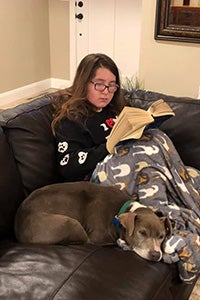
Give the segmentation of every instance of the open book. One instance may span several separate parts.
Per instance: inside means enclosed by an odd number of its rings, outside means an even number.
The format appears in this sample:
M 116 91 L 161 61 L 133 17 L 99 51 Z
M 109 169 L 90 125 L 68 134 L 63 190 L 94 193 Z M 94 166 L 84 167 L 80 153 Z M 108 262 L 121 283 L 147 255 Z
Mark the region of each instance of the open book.
M 139 139 L 142 135 L 144 130 L 148 128 L 157 128 L 166 120 L 171 117 L 175 115 L 173 111 L 170 107 L 165 101 L 161 99 L 152 103 L 148 110 L 140 109 L 141 108 L 131 107 L 125 106 L 117 118 L 116 122 L 111 131 L 110 135 L 108 136 L 106 146 L 109 153 L 114 153 L 114 147 L 121 141 L 132 139 Z

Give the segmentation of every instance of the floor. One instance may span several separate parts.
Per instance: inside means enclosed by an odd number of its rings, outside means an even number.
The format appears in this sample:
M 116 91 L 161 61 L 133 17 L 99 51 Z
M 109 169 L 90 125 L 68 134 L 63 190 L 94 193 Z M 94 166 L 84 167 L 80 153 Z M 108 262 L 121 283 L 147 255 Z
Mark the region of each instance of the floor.
M 190 297 L 189 300 L 200 300 L 200 278 L 199 278 L 196 284 Z
M 38 94 L 30 95 L 30 97 L 22 99 L 17 100 L 7 106 L 1 107 L 0 106 L 0 110 L 3 109 L 10 108 L 25 102 L 30 101 L 38 97 L 46 94 L 49 93 L 56 91 L 56 89 L 48 89 L 43 91 Z M 197 282 L 189 299 L 187 300 L 200 300 L 200 277 Z
M 36 98 L 46 94 L 49 93 L 51 93 L 58 90 L 54 88 L 51 88 L 46 90 L 40 92 L 40 93 L 30 95 L 29 97 L 20 99 L 14 101 L 9 103 L 9 104 L 0 105 L 0 110 L 4 110 L 5 109 L 14 107 L 22 103 L 30 101 Z

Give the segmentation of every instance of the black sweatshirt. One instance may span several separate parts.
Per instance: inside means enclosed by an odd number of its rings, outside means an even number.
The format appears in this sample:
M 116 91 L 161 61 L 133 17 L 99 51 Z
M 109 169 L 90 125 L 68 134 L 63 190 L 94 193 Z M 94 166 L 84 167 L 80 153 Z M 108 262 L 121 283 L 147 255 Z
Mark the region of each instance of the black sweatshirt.
M 57 149 L 57 155 L 59 171 L 64 181 L 71 181 L 88 180 L 96 166 L 97 163 L 104 159 L 108 152 L 106 148 L 106 138 L 110 133 L 115 121 L 116 116 L 106 107 L 100 112 L 96 112 L 93 116 L 83 120 L 81 123 L 72 121 L 66 118 L 62 119 L 56 129 Z

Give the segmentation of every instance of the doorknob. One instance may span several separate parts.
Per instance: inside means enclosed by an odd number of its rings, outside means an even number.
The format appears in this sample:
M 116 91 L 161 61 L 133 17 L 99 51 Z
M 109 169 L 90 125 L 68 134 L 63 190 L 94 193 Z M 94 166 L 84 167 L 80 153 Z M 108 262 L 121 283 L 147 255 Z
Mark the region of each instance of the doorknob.
M 78 6 L 81 7 L 83 6 L 83 2 L 82 1 L 78 1 Z
M 83 14 L 81 13 L 77 14 L 76 13 L 75 17 L 80 20 L 84 19 L 83 18 Z

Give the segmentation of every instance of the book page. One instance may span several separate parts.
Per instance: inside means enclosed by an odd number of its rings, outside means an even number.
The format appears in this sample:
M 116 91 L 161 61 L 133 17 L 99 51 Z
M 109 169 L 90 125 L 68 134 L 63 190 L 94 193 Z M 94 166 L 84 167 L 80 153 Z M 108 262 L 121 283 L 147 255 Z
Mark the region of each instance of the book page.
M 175 115 L 173 111 L 169 105 L 162 99 L 160 99 L 152 103 L 148 110 L 153 117 L 167 115 Z
M 151 115 L 148 111 L 139 108 L 129 107 L 124 107 L 124 108 L 117 119 L 114 126 L 113 127 L 109 136 L 108 137 L 106 146 L 109 152 L 113 152 L 113 149 L 116 144 L 120 141 L 128 139 L 136 139 L 140 138 L 143 132 L 146 125 L 154 121 L 153 117 Z
M 175 115 L 171 108 L 165 101 L 161 99 L 152 103 L 148 110 L 143 109 L 134 107 L 125 106 L 117 118 L 116 122 L 111 131 L 110 135 L 108 136 L 106 146 L 109 153 L 114 153 L 114 149 L 115 145 L 121 141 L 132 139 L 138 139 L 142 136 L 144 129 L 145 131 L 146 126 L 152 123 L 154 125 L 150 128 L 158 128 L 161 124 L 164 121 L 170 117 Z M 162 117 L 166 115 L 166 118 Z

